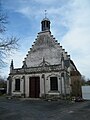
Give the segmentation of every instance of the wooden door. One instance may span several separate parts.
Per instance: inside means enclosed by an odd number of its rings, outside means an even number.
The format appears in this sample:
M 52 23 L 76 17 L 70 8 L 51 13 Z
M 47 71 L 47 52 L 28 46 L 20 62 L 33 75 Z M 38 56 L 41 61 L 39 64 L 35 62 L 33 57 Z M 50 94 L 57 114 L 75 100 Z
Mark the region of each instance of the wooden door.
M 32 98 L 39 98 L 40 88 L 40 78 L 38 77 L 30 77 L 29 82 L 29 96 Z

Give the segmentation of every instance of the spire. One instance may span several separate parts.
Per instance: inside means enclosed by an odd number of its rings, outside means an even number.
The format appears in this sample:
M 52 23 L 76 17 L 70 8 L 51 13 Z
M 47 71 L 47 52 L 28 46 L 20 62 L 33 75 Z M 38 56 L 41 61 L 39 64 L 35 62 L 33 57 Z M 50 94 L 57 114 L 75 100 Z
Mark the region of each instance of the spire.
M 64 57 L 62 52 L 61 54 L 61 64 L 63 70 L 64 68 Z
M 61 55 L 61 61 L 64 61 L 64 57 L 62 52 Z
M 13 60 L 12 58 L 10 67 L 10 71 L 11 73 L 14 68 L 13 61 Z
M 47 10 L 45 10 L 45 17 L 41 22 L 41 27 L 42 31 L 49 30 L 50 32 L 50 21 L 47 17 Z
M 23 65 L 22 68 L 27 68 L 26 61 L 23 61 Z

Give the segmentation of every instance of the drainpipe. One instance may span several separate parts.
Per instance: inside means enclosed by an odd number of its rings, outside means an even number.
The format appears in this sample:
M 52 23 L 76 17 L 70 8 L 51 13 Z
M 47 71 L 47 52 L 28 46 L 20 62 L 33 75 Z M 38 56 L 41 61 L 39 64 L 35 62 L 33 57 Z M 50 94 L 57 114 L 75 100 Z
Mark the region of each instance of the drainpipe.
M 65 100 L 66 98 L 66 81 L 65 72 L 64 74 L 64 88 Z
M 63 72 L 61 76 L 63 77 L 64 85 L 64 89 L 65 99 L 66 97 L 66 79 L 65 74 L 65 70 L 64 57 L 62 52 L 61 57 L 61 64 Z

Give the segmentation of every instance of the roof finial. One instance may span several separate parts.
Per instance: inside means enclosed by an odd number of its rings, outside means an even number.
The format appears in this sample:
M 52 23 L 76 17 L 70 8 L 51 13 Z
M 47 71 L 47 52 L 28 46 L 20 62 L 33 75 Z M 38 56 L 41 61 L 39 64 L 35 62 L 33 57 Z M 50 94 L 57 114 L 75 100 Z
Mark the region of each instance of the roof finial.
M 13 62 L 13 58 L 11 61 L 10 70 L 10 74 L 14 68 Z
M 45 10 L 45 18 L 47 18 L 47 10 Z

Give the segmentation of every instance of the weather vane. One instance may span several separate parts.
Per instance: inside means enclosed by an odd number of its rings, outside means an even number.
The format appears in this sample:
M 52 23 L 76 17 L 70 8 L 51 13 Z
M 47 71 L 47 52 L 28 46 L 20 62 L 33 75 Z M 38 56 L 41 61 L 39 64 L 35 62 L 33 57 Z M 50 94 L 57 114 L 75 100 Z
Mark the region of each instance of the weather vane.
M 45 10 L 45 19 L 47 16 L 47 10 Z

